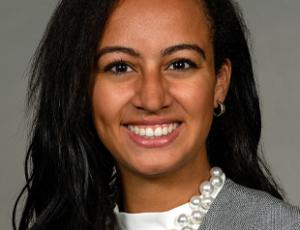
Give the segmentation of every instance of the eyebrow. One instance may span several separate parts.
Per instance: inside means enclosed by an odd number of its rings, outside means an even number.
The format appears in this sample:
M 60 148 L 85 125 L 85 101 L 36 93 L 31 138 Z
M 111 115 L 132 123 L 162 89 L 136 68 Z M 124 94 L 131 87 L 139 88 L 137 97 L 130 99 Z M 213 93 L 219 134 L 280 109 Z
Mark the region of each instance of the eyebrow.
M 134 49 L 126 47 L 120 46 L 108 46 L 110 47 L 105 47 L 101 49 L 101 50 L 97 52 L 97 59 L 98 59 L 102 56 L 108 53 L 118 52 L 125 53 L 131 56 L 138 57 L 142 56 L 141 55 L 141 54 L 134 50 Z
M 206 55 L 204 50 L 202 48 L 195 44 L 179 44 L 167 48 L 161 52 L 162 57 L 163 56 L 170 55 L 175 52 L 182 50 L 193 50 L 197 52 L 203 59 L 206 59 Z
M 182 43 L 184 44 L 180 44 L 172 46 L 171 46 L 161 51 L 161 55 L 162 57 L 173 54 L 175 52 L 183 50 L 191 50 L 195 51 L 204 59 L 206 59 L 206 55 L 204 50 L 202 48 L 195 44 L 186 44 Z M 135 50 L 131 48 L 122 46 L 109 46 L 101 49 L 97 52 L 96 58 L 98 59 L 104 55 L 110 53 L 118 52 L 120 53 L 124 53 L 134 57 L 141 57 L 141 54 Z

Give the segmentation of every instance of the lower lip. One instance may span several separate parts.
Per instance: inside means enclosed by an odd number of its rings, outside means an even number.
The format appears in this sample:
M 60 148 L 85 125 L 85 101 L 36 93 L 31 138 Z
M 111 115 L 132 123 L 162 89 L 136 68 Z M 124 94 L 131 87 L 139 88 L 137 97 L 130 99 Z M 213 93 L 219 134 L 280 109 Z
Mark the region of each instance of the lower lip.
M 147 148 L 157 148 L 164 147 L 172 143 L 178 136 L 182 128 L 182 124 L 180 124 L 173 132 L 167 135 L 158 137 L 150 138 L 146 138 L 142 136 L 140 136 L 132 132 L 125 127 L 130 139 L 136 144 L 142 147 Z

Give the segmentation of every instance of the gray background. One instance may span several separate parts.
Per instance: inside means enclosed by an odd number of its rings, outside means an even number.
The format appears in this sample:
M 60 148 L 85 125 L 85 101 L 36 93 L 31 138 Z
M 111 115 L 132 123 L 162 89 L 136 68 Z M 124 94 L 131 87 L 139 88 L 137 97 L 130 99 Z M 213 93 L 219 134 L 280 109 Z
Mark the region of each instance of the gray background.
M 262 105 L 263 123 L 263 132 L 262 145 L 267 159 L 275 176 L 286 191 L 288 199 L 291 203 L 300 205 L 300 184 L 299 180 L 300 172 L 300 140 L 299 136 L 300 128 L 299 118 L 300 114 L 299 92 L 300 84 L 299 70 L 300 62 L 300 49 L 298 45 L 300 38 L 300 15 L 298 10 L 300 6 L 300 0 L 239 0 L 252 35 L 251 39 L 253 47 L 254 61 Z M 24 100 L 27 81 L 26 74 L 28 70 L 28 63 L 45 28 L 47 22 L 56 4 L 57 0 L 0 0 L 0 106 L 0 145 L 1 149 L 0 160 L 0 229 L 12 229 L 10 220 L 13 203 L 24 182 L 23 169 L 26 141 L 26 124 L 24 118 Z

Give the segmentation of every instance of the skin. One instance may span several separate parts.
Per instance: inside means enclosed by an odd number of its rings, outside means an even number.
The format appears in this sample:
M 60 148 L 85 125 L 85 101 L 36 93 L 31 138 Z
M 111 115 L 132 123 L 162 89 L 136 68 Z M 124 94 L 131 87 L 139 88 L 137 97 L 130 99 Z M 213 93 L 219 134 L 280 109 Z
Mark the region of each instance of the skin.
M 92 100 L 93 114 L 95 126 L 100 138 L 115 158 L 122 183 L 123 205 L 124 211 L 134 212 L 166 211 L 188 201 L 190 197 L 198 193 L 198 186 L 204 180 L 209 178 L 209 167 L 205 142 L 209 132 L 213 118 L 213 109 L 225 99 L 229 86 L 231 71 L 230 61 L 226 60 L 220 70 L 216 74 L 214 67 L 212 36 L 209 24 L 203 6 L 198 1 L 190 0 L 151 0 L 125 0 L 114 10 L 108 21 L 102 38 L 99 43 L 99 51 L 100 55 L 94 77 L 94 82 L 92 92 Z M 125 125 L 140 122 L 149 121 L 153 122 L 162 120 L 181 121 L 179 135 L 170 143 L 161 147 L 144 147 L 136 144 L 128 135 L 128 130 Z M 197 45 L 204 53 L 188 48 L 183 48 L 167 53 L 169 47 L 173 47 L 180 44 Z M 131 48 L 135 53 L 122 50 L 108 49 L 106 47 L 121 47 Z M 116 67 L 110 64 L 116 61 L 120 62 Z M 117 68 L 122 71 L 116 72 Z

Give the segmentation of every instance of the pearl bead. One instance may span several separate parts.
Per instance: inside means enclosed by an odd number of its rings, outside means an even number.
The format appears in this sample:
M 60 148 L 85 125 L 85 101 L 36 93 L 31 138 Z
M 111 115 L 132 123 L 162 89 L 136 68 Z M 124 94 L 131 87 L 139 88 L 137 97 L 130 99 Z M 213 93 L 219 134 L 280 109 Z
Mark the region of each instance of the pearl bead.
M 220 187 L 222 185 L 222 181 L 223 182 L 221 177 L 212 176 L 210 180 L 210 183 L 215 187 Z
M 199 187 L 200 195 L 194 196 L 190 199 L 189 205 L 192 212 L 188 215 L 183 213 L 178 216 L 175 220 L 175 226 L 173 226 L 177 229 L 184 230 L 194 230 L 198 229 L 205 215 L 208 211 L 220 189 L 223 185 L 226 179 L 225 175 L 219 167 L 215 167 L 210 170 L 211 177 L 209 181 L 204 181 Z M 211 195 L 215 192 L 214 196 Z M 171 229 L 174 230 L 176 229 Z
M 189 203 L 191 208 L 193 209 L 197 209 L 199 208 L 201 204 L 201 200 L 199 196 L 194 196 L 190 199 L 190 203 Z
M 191 215 L 191 220 L 193 224 L 200 224 L 201 222 L 203 217 L 203 213 L 200 211 L 193 211 Z
M 177 219 L 177 223 L 181 226 L 184 226 L 188 224 L 188 216 L 185 214 L 180 214 Z
M 223 171 L 218 167 L 213 167 L 210 171 L 211 176 L 220 177 L 221 177 L 221 176 L 223 173 Z
M 206 210 L 208 210 L 211 205 L 213 201 L 213 199 L 209 197 L 205 197 L 207 198 L 203 198 L 201 202 L 201 206 Z
M 186 226 L 181 229 L 183 230 L 193 230 L 193 228 L 189 226 Z
M 200 191 L 202 195 L 203 194 L 205 196 L 210 195 L 213 191 L 213 187 L 211 183 L 207 181 L 206 181 L 202 183 L 200 187 Z

